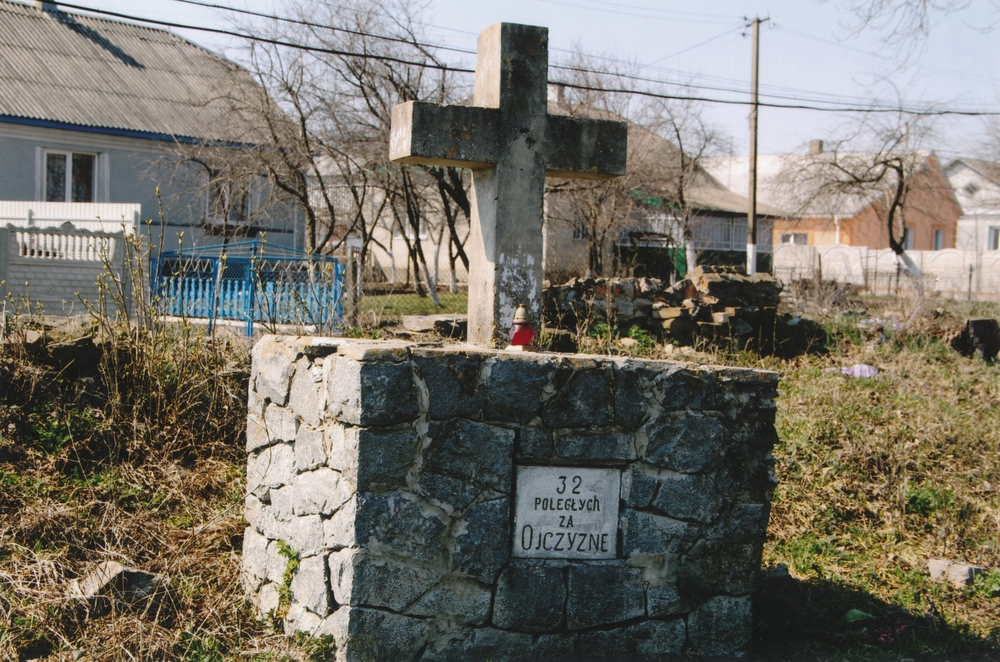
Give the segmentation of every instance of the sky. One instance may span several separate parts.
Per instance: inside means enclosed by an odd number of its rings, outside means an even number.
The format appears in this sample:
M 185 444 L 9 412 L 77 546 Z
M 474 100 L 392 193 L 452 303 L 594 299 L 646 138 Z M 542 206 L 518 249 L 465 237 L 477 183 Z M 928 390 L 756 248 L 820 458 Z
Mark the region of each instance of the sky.
M 933 15 L 929 37 L 917 44 L 908 57 L 885 44 L 885 33 L 874 29 L 852 35 L 854 19 L 843 0 L 565 0 L 427 0 L 424 18 L 429 42 L 474 50 L 478 31 L 498 20 L 549 27 L 551 63 L 565 61 L 574 49 L 640 67 L 641 75 L 670 83 L 698 86 L 688 90 L 706 98 L 745 101 L 749 98 L 751 47 L 747 18 L 770 18 L 761 26 L 759 75 L 761 102 L 814 105 L 823 100 L 864 108 L 875 102 L 912 108 L 934 108 L 1000 113 L 1000 10 L 992 3 L 975 0 L 962 11 Z M 848 134 L 858 121 L 858 114 L 764 107 L 759 110 L 759 150 L 761 154 L 803 151 L 810 139 L 832 140 Z M 161 20 L 223 28 L 233 24 L 229 12 L 182 4 L 174 0 L 72 0 L 76 4 Z M 960 155 L 1000 159 L 986 147 L 988 117 L 950 117 L 936 119 L 927 146 L 936 150 L 944 162 Z M 705 117 L 731 140 L 735 153 L 746 153 L 749 143 L 748 106 L 704 103 Z M 187 38 L 222 54 L 233 53 L 234 38 L 203 32 L 175 30 Z M 282 14 L 282 0 L 210 0 L 216 4 Z M 473 57 L 449 52 L 444 54 L 450 63 L 473 66 Z

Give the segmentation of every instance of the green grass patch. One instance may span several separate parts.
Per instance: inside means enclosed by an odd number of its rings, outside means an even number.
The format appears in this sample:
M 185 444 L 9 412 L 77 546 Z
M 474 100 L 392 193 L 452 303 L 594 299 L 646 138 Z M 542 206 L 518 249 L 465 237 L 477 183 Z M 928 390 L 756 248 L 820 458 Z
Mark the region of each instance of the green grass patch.
M 399 294 L 367 295 L 362 298 L 359 304 L 359 312 L 363 314 L 375 315 L 381 318 L 399 317 L 405 315 L 465 314 L 468 307 L 468 293 L 437 293 L 442 306 L 437 307 L 429 296 L 421 297 L 415 294 Z

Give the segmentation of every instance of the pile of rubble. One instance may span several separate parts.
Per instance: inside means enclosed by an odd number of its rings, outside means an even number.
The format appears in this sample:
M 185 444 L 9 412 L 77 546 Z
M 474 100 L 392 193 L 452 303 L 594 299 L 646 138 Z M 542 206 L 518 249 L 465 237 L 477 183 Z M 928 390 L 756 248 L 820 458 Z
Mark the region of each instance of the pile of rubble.
M 574 279 L 563 285 L 546 288 L 544 307 L 547 327 L 579 333 L 602 321 L 623 332 L 637 326 L 664 340 L 679 345 L 691 345 L 700 337 L 711 341 L 735 340 L 742 346 L 752 346 L 767 352 L 772 345 L 781 287 L 772 276 L 765 274 L 747 275 L 740 267 L 696 267 L 683 279 L 668 287 L 656 279 L 637 278 Z

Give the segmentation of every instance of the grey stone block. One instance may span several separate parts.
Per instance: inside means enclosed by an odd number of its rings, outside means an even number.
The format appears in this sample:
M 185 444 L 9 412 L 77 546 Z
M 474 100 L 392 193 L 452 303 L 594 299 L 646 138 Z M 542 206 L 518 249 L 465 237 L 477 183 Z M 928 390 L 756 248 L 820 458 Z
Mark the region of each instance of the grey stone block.
M 303 357 L 295 363 L 295 371 L 291 381 L 289 400 L 289 404 L 295 415 L 308 424 L 314 426 L 319 426 L 322 416 L 322 398 L 325 394 L 322 383 L 322 370 L 314 367 L 308 358 Z
M 718 465 L 722 458 L 727 436 L 726 429 L 715 417 L 692 413 L 677 413 L 661 417 L 647 425 L 648 444 L 645 453 L 645 459 L 652 464 L 685 473 L 696 473 L 710 470 Z
M 272 583 L 266 583 L 256 595 L 256 600 L 253 601 L 256 608 L 256 614 L 258 619 L 266 619 L 271 617 L 280 604 L 280 593 L 278 584 Z
M 422 620 L 378 610 L 347 606 L 343 606 L 325 619 L 316 631 L 314 636 L 332 635 L 338 643 L 337 662 L 412 662 L 427 642 L 429 625 Z
M 686 639 L 686 627 L 683 619 L 678 618 L 670 621 L 650 621 L 612 630 L 588 632 L 578 635 L 577 648 L 577 656 L 571 659 L 587 662 L 622 662 L 657 661 L 680 656 L 683 652 Z
M 614 414 L 612 392 L 613 373 L 610 367 L 601 367 L 574 371 L 564 385 L 545 404 L 542 411 L 542 422 L 549 427 L 600 427 L 610 425 Z
M 384 362 L 380 363 L 363 363 L 339 356 L 328 362 L 330 366 L 327 377 L 327 408 L 332 415 L 345 423 L 364 426 L 389 426 L 415 420 L 420 411 L 419 393 L 413 377 L 413 370 L 409 363 Z
M 323 555 L 318 555 L 300 560 L 299 567 L 292 579 L 290 587 L 293 603 L 301 606 L 320 617 L 326 616 L 330 610 L 330 585 L 327 572 L 327 557 Z
M 568 597 L 566 607 L 567 627 L 572 630 L 611 625 L 645 616 L 645 601 L 642 583 L 642 569 L 608 565 L 595 566 L 581 565 L 571 565 L 568 569 Z
M 652 371 L 627 364 L 618 367 L 615 372 L 614 402 L 615 424 L 626 430 L 637 430 L 648 418 L 646 398 L 646 376 Z
M 444 580 L 429 590 L 408 608 L 406 613 L 411 615 L 452 619 L 462 625 L 469 626 L 482 625 L 488 616 L 492 598 L 491 590 L 478 582 L 465 579 L 452 577 Z
M 446 524 L 434 514 L 425 514 L 413 497 L 397 493 L 381 494 L 359 493 L 356 498 L 355 514 L 352 524 L 352 545 L 370 545 L 374 542 L 383 544 L 398 554 L 412 557 L 425 562 L 432 562 L 442 555 Z
M 464 510 L 475 499 L 481 494 L 481 490 L 467 481 L 425 471 L 421 473 L 419 481 L 419 489 L 421 494 L 434 501 L 450 512 Z
M 317 554 L 323 551 L 325 547 L 325 538 L 322 518 L 318 515 L 299 516 L 282 525 L 282 537 L 292 549 L 298 552 L 302 558 Z
M 705 539 L 714 542 L 724 541 L 732 544 L 750 543 L 764 540 L 769 520 L 770 503 L 739 503 L 733 505 L 710 527 L 706 531 Z
M 485 584 L 493 584 L 499 571 L 508 560 L 510 553 L 510 511 L 508 498 L 486 502 L 476 505 L 465 515 L 464 522 L 459 524 L 460 534 L 456 536 L 452 553 L 452 568 L 478 580 Z
M 704 656 L 730 656 L 743 650 L 750 641 L 752 628 L 751 609 L 751 601 L 749 596 L 740 597 L 718 596 L 708 600 L 688 616 L 688 646 L 691 653 Z
M 283 406 L 288 400 L 290 382 L 294 369 L 294 362 L 299 353 L 298 349 L 289 339 L 274 337 L 265 337 L 256 343 L 252 351 L 251 386 L 260 397 Z
M 675 581 L 665 581 L 659 585 L 649 585 L 646 590 L 647 608 L 648 616 L 652 618 L 659 618 L 679 615 L 688 611 L 687 601 L 683 599 L 679 592 Z
M 315 469 L 327 463 L 327 459 L 323 432 L 302 424 L 299 429 L 295 439 L 294 449 L 296 470 L 302 472 Z
M 247 491 L 261 497 L 267 488 L 279 487 L 290 483 L 296 474 L 294 452 L 292 446 L 288 444 L 278 444 L 264 449 L 248 460 L 247 477 Z
M 465 632 L 461 638 L 448 642 L 439 651 L 432 647 L 421 658 L 421 662 L 483 662 L 487 661 L 496 662 L 507 661 L 511 662 L 529 659 L 532 647 L 532 635 L 515 632 L 509 632 L 492 628 L 476 628 Z
M 424 452 L 423 470 L 470 481 L 482 489 L 490 489 L 509 494 L 510 488 L 514 430 L 458 419 L 446 422 L 432 422 L 428 434 L 431 439 L 430 445 Z
M 623 497 L 626 507 L 633 508 L 644 508 L 652 502 L 659 484 L 658 478 L 649 471 L 638 464 L 633 464 L 623 475 Z
M 291 484 L 291 496 L 294 515 L 298 516 L 318 514 L 329 515 L 346 502 L 351 493 L 341 485 L 341 477 L 339 473 L 325 467 L 318 469 L 297 475 Z
M 489 377 L 482 388 L 484 395 L 484 419 L 491 420 L 526 423 L 538 415 L 542 405 L 541 399 L 549 379 L 550 363 L 527 360 L 523 357 L 513 358 L 504 357 L 497 360 L 489 369 Z
M 582 653 L 578 646 L 578 633 L 558 633 L 556 634 L 545 634 L 537 636 L 529 658 L 541 662 L 575 662 L 581 659 Z
M 502 628 L 530 632 L 543 632 L 559 628 L 563 622 L 563 614 L 566 597 L 566 584 L 562 569 L 541 565 L 516 564 L 507 567 L 499 576 L 494 603 L 493 623 Z
M 479 380 L 481 365 L 480 357 L 463 354 L 414 350 L 414 362 L 428 390 L 428 418 L 433 419 L 442 419 L 454 417 L 479 419 L 482 409 L 482 396 L 479 389 Z
M 569 430 L 556 432 L 554 443 L 556 455 L 560 458 L 569 460 L 620 461 L 635 459 L 636 455 L 632 435 L 612 429 L 604 430 Z
M 265 447 L 273 443 L 269 434 L 262 415 L 258 415 L 254 413 L 249 413 L 247 419 L 246 442 L 246 451 L 252 452 Z
M 272 403 L 267 405 L 264 414 L 264 420 L 270 443 L 279 442 L 290 442 L 295 441 L 298 428 L 298 421 L 290 409 Z
M 703 541 L 693 547 L 690 553 L 682 557 L 679 574 L 679 583 L 685 591 L 704 595 L 717 593 L 738 594 L 750 593 L 755 589 L 761 564 L 762 542 L 745 544 L 718 543 L 714 545 Z
M 622 544 L 623 554 L 627 558 L 635 554 L 659 555 L 684 552 L 690 543 L 691 532 L 688 523 L 650 513 L 626 509 L 620 518 L 622 522 Z
M 329 560 L 330 581 L 335 599 L 340 605 L 363 606 L 383 608 L 398 612 L 404 609 L 441 580 L 441 575 L 437 571 L 380 557 L 375 557 L 363 550 L 345 549 L 330 555 Z
M 267 551 L 268 539 L 258 533 L 252 528 L 247 527 L 244 531 L 244 535 L 241 562 L 241 582 L 247 592 L 254 593 L 259 589 L 267 575 Z
M 358 429 L 354 428 L 347 431 L 347 435 L 355 435 L 357 448 L 357 490 L 362 491 L 385 491 L 405 486 L 407 473 L 414 462 L 420 443 L 414 427 L 406 426 L 398 429 L 390 430 Z
M 679 474 L 661 479 L 655 498 L 651 504 L 651 509 L 676 519 L 688 519 L 706 523 L 715 518 L 719 513 L 723 505 L 723 500 L 711 478 L 701 475 Z
M 715 409 L 717 404 L 715 379 L 712 373 L 692 370 L 687 367 L 665 371 L 656 376 L 653 381 L 653 392 L 662 409 L 669 412 L 689 409 L 696 410 L 710 410 Z
M 521 457 L 528 458 L 550 458 L 553 453 L 553 445 L 551 435 L 543 429 L 532 426 L 522 426 L 518 432 L 518 453 Z

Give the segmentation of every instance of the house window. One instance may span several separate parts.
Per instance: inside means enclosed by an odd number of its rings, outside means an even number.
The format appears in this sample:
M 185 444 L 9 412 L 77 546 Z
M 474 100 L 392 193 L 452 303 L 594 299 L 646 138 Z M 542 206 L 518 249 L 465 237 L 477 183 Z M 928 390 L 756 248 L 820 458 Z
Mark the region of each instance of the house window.
M 912 226 L 904 226 L 904 230 L 903 234 L 902 243 L 904 250 L 914 250 L 914 232 Z
M 944 229 L 933 229 L 933 250 L 938 251 L 944 249 Z
M 976 194 L 980 190 L 979 186 L 974 183 L 969 182 L 964 188 L 964 191 L 971 196 Z
M 573 225 L 573 239 L 580 241 L 585 241 L 589 239 L 589 233 L 588 229 L 584 223 L 580 222 L 575 222 Z
M 801 245 L 803 246 L 808 245 L 808 235 L 804 232 L 782 232 L 779 236 L 779 243 L 783 245 Z
M 988 243 L 987 250 L 1000 250 L 1000 227 L 990 227 L 989 230 Z
M 97 154 L 55 151 L 46 150 L 44 154 L 44 200 L 54 202 L 92 202 L 96 201 L 97 161 Z

